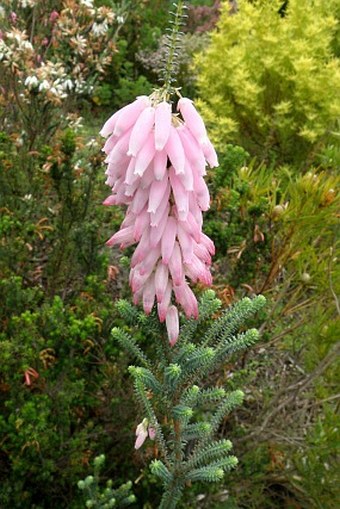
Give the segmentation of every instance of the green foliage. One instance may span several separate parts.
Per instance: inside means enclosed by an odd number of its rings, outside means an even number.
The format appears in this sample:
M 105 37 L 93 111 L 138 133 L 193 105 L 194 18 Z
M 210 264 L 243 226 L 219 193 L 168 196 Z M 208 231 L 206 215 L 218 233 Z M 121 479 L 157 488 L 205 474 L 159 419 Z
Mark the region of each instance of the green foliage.
M 94 475 L 89 475 L 83 480 L 78 481 L 78 487 L 83 493 L 86 508 L 101 509 L 120 508 L 129 506 L 136 501 L 136 497 L 132 494 L 130 492 L 132 485 L 131 481 L 127 482 L 116 489 L 112 489 L 113 483 L 112 479 L 107 480 L 105 487 L 101 488 L 99 484 L 100 482 L 100 474 L 105 462 L 105 455 L 102 455 L 95 457 L 93 462 L 94 470 Z
M 187 480 L 196 481 L 219 482 L 225 473 L 237 465 L 237 458 L 228 455 L 231 447 L 230 441 L 224 440 L 214 441 L 213 437 L 225 416 L 242 403 L 244 394 L 239 390 L 228 392 L 220 387 L 199 387 L 196 382 L 207 379 L 230 354 L 250 346 L 258 339 L 258 333 L 254 330 L 236 334 L 237 330 L 244 325 L 246 319 L 258 312 L 265 304 L 265 297 L 259 296 L 253 299 L 244 299 L 235 305 L 230 312 L 222 312 L 219 319 L 210 323 L 211 316 L 220 306 L 220 301 L 214 297 L 214 293 L 210 290 L 202 295 L 199 305 L 201 320 L 201 328 L 206 328 L 205 334 L 196 335 L 196 330 L 190 330 L 191 320 L 185 320 L 181 328 L 185 333 L 185 342 L 180 336 L 178 344 L 171 350 L 164 344 L 163 351 L 159 352 L 150 368 L 131 366 L 129 370 L 134 379 L 136 397 L 143 411 L 155 432 L 155 439 L 163 460 L 154 460 L 151 465 L 151 472 L 160 478 L 164 486 L 164 492 L 160 507 L 165 508 L 176 506 Z M 118 339 L 119 343 L 145 363 L 132 336 L 116 328 L 112 337 Z M 119 302 L 117 307 L 130 324 L 136 311 L 124 302 Z M 171 416 L 171 420 L 162 424 L 163 416 Z M 149 324 L 146 319 L 145 328 Z
M 210 124 L 218 147 L 222 148 L 228 140 L 239 143 L 251 153 L 259 155 L 262 159 L 296 164 L 303 167 L 315 158 L 315 154 L 324 143 L 337 143 L 333 133 L 339 113 L 340 73 L 334 47 L 337 35 L 338 2 L 334 0 L 326 3 L 322 0 L 318 0 L 312 3 L 307 0 L 290 0 L 287 4 L 283 16 L 280 12 L 282 1 L 267 2 L 240 0 L 238 12 L 230 17 L 228 1 L 223 3 L 217 32 L 212 35 L 210 47 L 198 58 L 199 75 L 198 81 L 203 113 Z

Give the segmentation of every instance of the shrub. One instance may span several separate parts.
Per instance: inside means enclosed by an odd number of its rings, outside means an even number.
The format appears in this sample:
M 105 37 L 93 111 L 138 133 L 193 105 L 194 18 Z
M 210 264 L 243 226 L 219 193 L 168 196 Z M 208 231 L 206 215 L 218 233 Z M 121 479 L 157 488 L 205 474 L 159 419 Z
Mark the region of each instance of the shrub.
M 224 2 L 217 32 L 212 34 L 210 47 L 196 60 L 199 70 L 198 84 L 202 103 L 202 111 L 211 124 L 216 143 L 222 148 L 228 140 L 238 143 L 252 154 L 256 154 L 267 161 L 287 162 L 307 167 L 323 145 L 333 139 L 336 120 L 340 112 L 339 95 L 340 71 L 336 53 L 337 20 L 338 3 L 334 0 L 326 3 L 321 0 L 312 3 L 307 0 L 291 0 L 285 4 L 286 10 L 280 10 L 283 1 L 268 2 L 240 0 L 239 11 L 233 16 L 229 16 L 229 2 Z

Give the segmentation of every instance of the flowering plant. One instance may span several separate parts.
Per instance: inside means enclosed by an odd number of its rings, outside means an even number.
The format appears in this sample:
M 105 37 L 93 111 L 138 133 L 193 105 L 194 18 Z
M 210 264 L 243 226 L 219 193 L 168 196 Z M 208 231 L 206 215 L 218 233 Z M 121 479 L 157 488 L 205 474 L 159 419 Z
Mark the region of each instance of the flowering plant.
M 215 248 L 213 242 L 202 231 L 202 212 L 209 208 L 210 197 L 204 178 L 207 166 L 218 167 L 217 155 L 208 137 L 204 123 L 190 99 L 183 97 L 173 85 L 184 5 L 181 0 L 175 5 L 173 27 L 166 43 L 167 53 L 164 69 L 164 86 L 148 96 L 141 96 L 111 116 L 100 131 L 107 139 L 103 149 L 107 156 L 106 182 L 112 189 L 112 194 L 104 201 L 104 205 L 126 205 L 127 211 L 120 229 L 106 243 L 110 246 L 119 245 L 123 249 L 138 243 L 132 257 L 129 282 L 134 296 L 134 304 L 141 302 L 148 319 L 125 301 L 118 301 L 118 310 L 131 327 L 141 327 L 146 336 L 158 342 L 153 360 L 145 354 L 131 335 L 116 326 L 111 335 L 137 358 L 142 367 L 130 366 L 130 372 L 134 379 L 136 396 L 146 417 L 137 425 L 135 448 L 139 449 L 148 437 L 156 442 L 161 459 L 157 458 L 151 463 L 151 470 L 161 481 L 165 488 L 159 509 L 175 509 L 186 484 L 193 481 L 219 482 L 225 473 L 237 465 L 237 457 L 229 455 L 232 443 L 227 440 L 214 441 L 213 436 L 225 415 L 242 402 L 243 394 L 240 390 L 228 393 L 221 387 L 206 388 L 198 386 L 228 355 L 253 344 L 259 338 L 256 330 L 235 334 L 245 319 L 258 311 L 264 304 L 264 298 L 244 299 L 228 313 L 222 314 L 218 320 L 211 320 L 222 304 L 211 290 L 204 293 L 199 303 L 187 280 L 209 286 L 212 282 L 210 267 Z M 206 420 L 198 420 L 197 407 L 217 402 L 217 410 L 212 414 L 208 411 Z M 180 317 L 178 305 L 183 309 L 186 318 L 180 330 Z M 162 342 L 164 320 L 166 324 L 168 342 Z M 180 96 L 176 106 L 172 101 L 174 95 Z M 199 326 L 203 334 L 195 338 Z M 157 314 L 153 309 L 157 301 Z
M 90 96 L 96 83 L 102 80 L 117 51 L 116 42 L 119 32 L 127 16 L 127 3 L 116 9 L 107 6 L 95 7 L 92 0 L 65 0 L 58 2 L 38 2 L 34 0 L 20 1 L 15 12 L 11 10 L 13 3 L 8 0 L 4 1 L 0 11 L 3 29 L 0 34 L 0 61 L 1 71 L 0 84 L 2 95 L 0 106 L 3 111 L 3 121 L 10 125 L 12 116 L 20 114 L 23 130 L 27 133 L 32 145 L 38 131 L 46 134 L 45 125 L 59 126 L 66 116 L 66 111 L 70 111 L 71 104 L 80 96 Z M 65 117 L 54 114 L 60 109 L 65 112 Z M 33 126 L 32 120 L 33 116 L 35 121 Z

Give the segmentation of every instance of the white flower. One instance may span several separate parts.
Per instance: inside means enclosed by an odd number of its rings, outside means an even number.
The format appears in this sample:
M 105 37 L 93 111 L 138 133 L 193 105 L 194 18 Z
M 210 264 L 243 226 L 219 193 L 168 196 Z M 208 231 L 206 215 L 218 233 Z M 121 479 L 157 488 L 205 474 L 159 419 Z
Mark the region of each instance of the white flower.
M 101 22 L 103 23 L 98 23 L 94 22 L 92 26 L 92 32 L 97 36 L 105 35 L 105 34 L 108 30 L 108 25 L 106 21 Z
M 95 139 L 97 138 L 91 138 L 86 144 L 86 146 L 91 148 L 97 146 L 98 144 L 97 140 Z
M 70 79 L 66 79 L 62 84 L 62 86 L 65 91 L 69 90 L 70 91 L 72 90 L 74 86 L 72 80 Z
M 20 49 L 26 50 L 33 51 L 33 47 L 31 43 L 28 41 L 23 41 L 20 46 Z
M 39 86 L 39 91 L 49 90 L 51 88 L 50 84 L 47 80 L 43 80 Z
M 80 0 L 80 5 L 90 8 L 93 8 L 93 0 Z
M 36 76 L 28 76 L 25 81 L 25 86 L 30 90 L 31 90 L 37 87 L 39 83 L 39 82 Z
M 20 2 L 19 2 L 21 7 L 24 8 L 31 7 L 31 8 L 35 6 L 36 2 L 36 0 L 20 0 Z
M 117 17 L 117 21 L 119 24 L 123 24 L 124 22 L 124 17 L 122 15 L 118 15 Z

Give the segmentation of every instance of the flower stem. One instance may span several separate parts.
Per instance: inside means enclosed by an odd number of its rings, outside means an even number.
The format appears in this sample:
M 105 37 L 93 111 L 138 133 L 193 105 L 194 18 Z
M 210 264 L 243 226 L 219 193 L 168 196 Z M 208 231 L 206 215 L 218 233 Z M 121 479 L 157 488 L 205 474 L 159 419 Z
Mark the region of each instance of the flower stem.
M 170 20 L 171 28 L 166 29 L 171 33 L 168 36 L 167 46 L 168 50 L 165 65 L 163 72 L 164 88 L 166 93 L 171 94 L 173 90 L 172 84 L 175 80 L 175 76 L 177 72 L 176 67 L 180 39 L 182 34 L 180 30 L 183 23 L 185 4 L 184 0 L 178 0 L 178 2 L 173 4 L 176 11 L 170 13 L 174 18 Z

